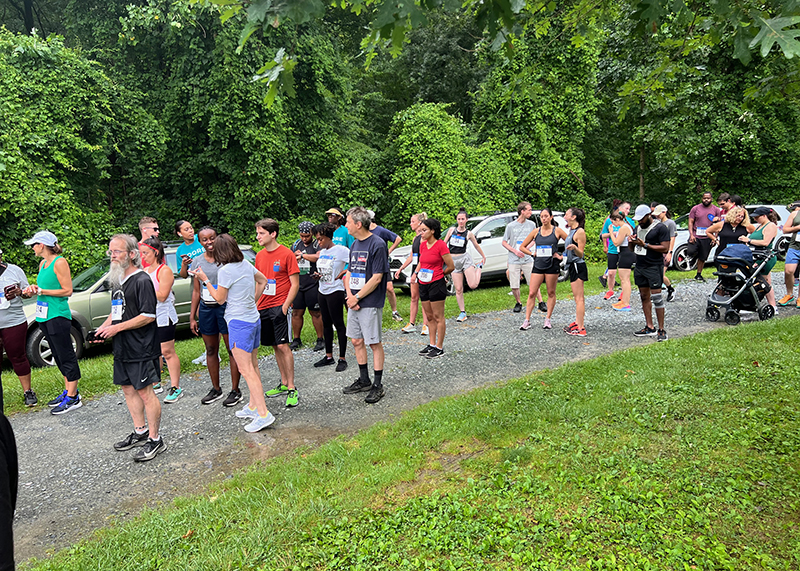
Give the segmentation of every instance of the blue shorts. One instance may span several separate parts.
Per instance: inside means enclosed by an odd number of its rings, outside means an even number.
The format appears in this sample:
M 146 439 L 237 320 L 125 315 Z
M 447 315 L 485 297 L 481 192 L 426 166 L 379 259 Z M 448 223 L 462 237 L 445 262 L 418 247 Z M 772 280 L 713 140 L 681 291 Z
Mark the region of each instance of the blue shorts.
M 261 320 L 252 323 L 239 320 L 233 320 L 228 324 L 229 332 L 229 345 L 231 349 L 237 348 L 250 353 L 257 349 L 260 345 L 261 329 Z
M 785 264 L 796 264 L 800 263 L 800 250 L 796 249 L 789 248 L 786 253 Z
M 215 336 L 221 334 L 228 335 L 228 326 L 224 318 L 226 304 L 220 305 L 207 305 L 201 302 L 199 303 L 198 320 L 199 330 L 202 335 Z

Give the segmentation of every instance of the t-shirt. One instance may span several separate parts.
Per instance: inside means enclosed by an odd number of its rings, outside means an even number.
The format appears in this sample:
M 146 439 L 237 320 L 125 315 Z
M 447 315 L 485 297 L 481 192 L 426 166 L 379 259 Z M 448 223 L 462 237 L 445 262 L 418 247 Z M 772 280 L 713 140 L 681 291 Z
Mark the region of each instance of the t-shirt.
M 17 284 L 23 289 L 28 287 L 29 283 L 23 270 L 17 266 L 12 264 L 8 264 L 5 270 L 0 277 L 0 329 L 17 326 L 27 321 L 24 311 L 22 298 L 19 296 L 11 300 L 6 299 L 4 292 L 4 288 L 13 284 Z
M 265 249 L 260 251 L 256 257 L 255 268 L 267 277 L 267 285 L 262 296 L 257 304 L 258 310 L 281 306 L 286 300 L 291 287 L 290 276 L 300 273 L 295 254 L 284 245 L 278 245 L 276 249 L 270 252 Z
M 346 247 L 351 248 L 355 240 L 349 233 L 345 226 L 340 226 L 335 230 L 333 238 L 333 243 L 336 245 L 341 245 Z
M 638 238 L 643 240 L 647 244 L 659 245 L 663 242 L 669 242 L 670 239 L 668 227 L 662 223 L 654 220 L 648 228 L 642 228 L 638 225 L 636 229 L 636 234 Z M 636 263 L 637 267 L 659 266 L 663 266 L 663 253 L 642 247 L 636 246 L 634 250 L 637 256 Z
M 299 285 L 300 291 L 306 291 L 317 287 L 317 280 L 312 276 L 317 270 L 317 264 L 301 258 L 297 263 L 300 275 L 299 280 Z M 291 250 L 295 252 L 299 251 L 306 254 L 316 254 L 319 250 L 318 244 L 316 240 L 312 240 L 311 244 L 305 244 L 302 240 L 298 240 L 292 246 Z
M 607 240 L 608 252 L 610 254 L 618 254 L 619 252 L 618 247 L 614 244 L 612 239 L 610 238 L 603 238 L 603 240 Z M 611 234 L 611 230 L 612 222 L 610 218 L 607 218 L 601 230 L 601 234 Z
M 180 267 L 180 261 L 182 256 L 186 255 L 193 260 L 200 255 L 205 252 L 204 247 L 200 244 L 197 236 L 195 236 L 194 242 L 191 244 L 182 243 L 177 249 L 177 254 L 178 264 Z
M 420 245 L 420 262 L 417 277 L 420 284 L 432 283 L 444 278 L 443 267 L 443 255 L 450 253 L 446 244 L 442 240 L 438 240 L 429 248 L 427 241 L 422 241 Z
M 113 350 L 114 358 L 123 362 L 140 362 L 153 360 L 161 355 L 160 345 L 157 334 L 157 325 L 155 321 L 157 301 L 156 293 L 151 279 L 147 273 L 141 270 L 137 270 L 124 279 L 120 287 L 112 290 L 112 324 L 128 321 L 140 315 L 146 315 L 155 319 L 143 327 L 119 332 L 113 337 Z
M 382 308 L 385 303 L 388 275 L 390 270 L 389 266 L 388 249 L 386 241 L 371 233 L 365 240 L 355 240 L 350 250 L 349 274 L 350 274 L 349 282 L 351 294 L 356 296 L 373 275 L 378 273 L 382 274 L 381 281 L 373 291 L 359 301 L 360 307 L 371 307 Z
M 317 271 L 320 275 L 319 284 L 319 292 L 325 296 L 337 291 L 344 291 L 344 284 L 342 279 L 335 279 L 348 267 L 350 250 L 343 246 L 335 245 L 328 249 L 324 249 L 319 251 L 320 256 L 317 263 Z
M 228 288 L 228 293 L 224 317 L 227 323 L 236 320 L 252 323 L 259 321 L 260 317 L 255 301 L 255 279 L 256 270 L 246 259 L 241 262 L 226 264 L 219 269 L 218 276 L 218 286 Z
M 791 237 L 789 244 L 789 249 L 800 250 L 800 232 L 794 232 Z M 790 216 L 784 226 L 793 226 L 797 225 L 797 222 L 800 222 L 800 211 L 790 214 Z
M 396 239 L 397 239 L 398 235 L 391 231 L 381 226 L 377 225 L 376 224 L 376 228 L 370 230 L 371 233 L 381 238 L 389 244 L 393 244 Z
M 518 250 L 527 236 L 535 229 L 535 225 L 532 221 L 526 220 L 523 224 L 515 220 L 507 225 L 504 235 L 503 240 L 512 247 Z M 532 262 L 532 256 L 526 255 L 522 258 L 517 257 L 513 252 L 508 252 L 508 264 L 524 264 Z
M 202 269 L 211 285 L 217 285 L 218 281 L 218 271 L 222 267 L 215 262 L 209 262 L 204 255 L 200 255 L 192 260 L 189 271 L 194 272 L 198 269 Z M 211 306 L 218 305 L 216 301 L 210 294 L 206 285 L 201 283 L 201 301 L 205 304 Z
M 689 219 L 694 221 L 694 231 L 695 237 L 703 239 L 707 238 L 706 233 L 707 228 L 713 224 L 713 219 L 721 215 L 721 211 L 718 206 L 712 205 L 705 207 L 702 203 L 695 206 L 690 210 Z
M 662 223 L 668 228 L 669 234 L 670 239 L 677 236 L 677 226 L 675 222 L 671 219 L 667 218 Z

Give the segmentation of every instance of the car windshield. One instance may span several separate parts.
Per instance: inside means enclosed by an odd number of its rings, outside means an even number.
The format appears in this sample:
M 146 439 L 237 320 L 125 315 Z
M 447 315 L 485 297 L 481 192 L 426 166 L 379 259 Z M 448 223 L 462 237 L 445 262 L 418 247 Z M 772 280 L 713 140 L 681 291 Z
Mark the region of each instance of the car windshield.
M 688 214 L 684 214 L 674 219 L 676 225 L 679 230 L 688 230 Z
M 99 281 L 108 272 L 110 265 L 110 258 L 105 258 L 86 270 L 73 279 L 73 291 L 74 293 L 86 291 Z
M 479 224 L 485 220 L 485 218 L 480 218 L 476 219 L 469 219 L 466 224 L 466 229 L 470 231 L 474 230 L 475 227 Z

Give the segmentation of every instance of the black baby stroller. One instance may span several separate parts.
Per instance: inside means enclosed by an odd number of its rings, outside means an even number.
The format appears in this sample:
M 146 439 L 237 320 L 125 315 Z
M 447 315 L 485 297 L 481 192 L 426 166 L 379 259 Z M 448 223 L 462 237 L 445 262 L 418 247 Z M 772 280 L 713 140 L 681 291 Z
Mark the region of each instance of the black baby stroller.
M 725 322 L 729 325 L 737 325 L 740 321 L 739 311 L 749 311 L 756 312 L 761 320 L 766 320 L 775 316 L 774 308 L 766 300 L 767 293 L 771 290 L 771 286 L 759 272 L 775 253 L 770 249 L 752 251 L 746 244 L 730 244 L 722 253 L 717 255 L 714 262 L 717 270 L 713 275 L 718 276 L 718 282 L 713 292 L 709 295 L 706 312 L 706 320 L 718 321 L 723 310 L 725 314 Z

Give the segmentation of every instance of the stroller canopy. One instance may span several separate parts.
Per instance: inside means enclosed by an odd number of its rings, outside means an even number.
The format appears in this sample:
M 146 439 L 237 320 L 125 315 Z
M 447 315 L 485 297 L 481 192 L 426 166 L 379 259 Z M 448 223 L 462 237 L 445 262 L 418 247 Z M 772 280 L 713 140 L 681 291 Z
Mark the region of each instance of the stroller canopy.
M 744 244 L 729 244 L 722 252 L 717 254 L 717 257 L 722 256 L 728 258 L 735 258 L 744 260 L 749 264 L 753 264 L 753 255 L 750 247 Z

